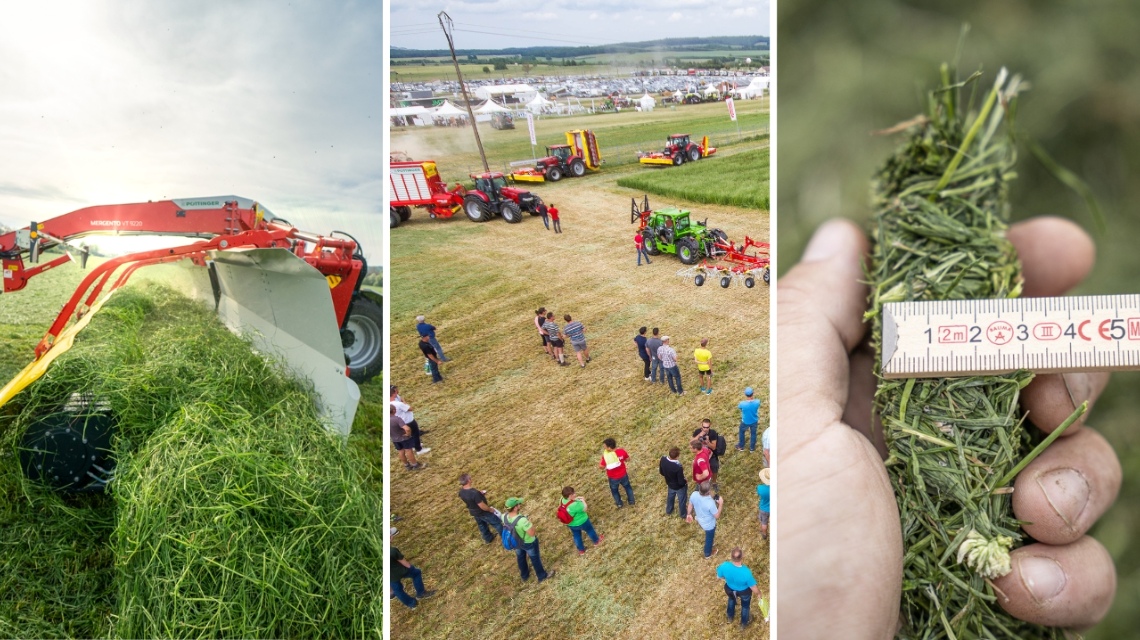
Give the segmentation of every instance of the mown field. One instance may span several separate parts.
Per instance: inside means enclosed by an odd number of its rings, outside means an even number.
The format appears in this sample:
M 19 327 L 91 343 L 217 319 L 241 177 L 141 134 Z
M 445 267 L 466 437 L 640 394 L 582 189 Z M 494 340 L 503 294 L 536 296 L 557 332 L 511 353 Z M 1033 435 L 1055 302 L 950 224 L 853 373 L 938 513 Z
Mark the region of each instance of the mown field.
M 111 496 L 62 497 L 23 482 L 14 449 L 6 446 L 0 453 L 0 637 L 107 637 L 113 630 L 113 615 L 125 595 L 138 595 L 138 590 L 118 589 L 116 558 L 110 547 L 118 516 Z M 7 381 L 33 358 L 32 349 L 84 274 L 71 264 L 34 278 L 24 291 L 0 296 L 0 378 Z M 370 462 L 363 490 L 382 495 L 381 382 L 377 380 L 361 387 L 365 397 L 348 443 L 354 452 Z M 0 438 L 9 445 L 19 435 L 10 432 L 18 407 L 25 401 L 30 389 L 0 411 Z M 76 350 L 91 349 L 91 345 L 80 346 L 94 326 L 81 335 Z M 163 327 L 160 319 L 158 335 L 165 331 L 178 335 L 179 327 Z M 188 381 L 174 378 L 166 382 L 177 385 Z M 93 257 L 88 267 L 98 263 Z M 154 594 L 167 592 L 160 587 Z
M 562 211 L 564 234 L 548 233 L 536 217 L 511 226 L 498 219 L 478 225 L 465 219 L 429 220 L 421 210 L 391 233 L 391 376 L 415 411 L 431 451 L 424 471 L 407 472 L 391 452 L 391 510 L 402 517 L 394 544 L 423 571 L 428 587 L 439 593 L 412 612 L 393 602 L 392 638 L 485 638 L 714 637 L 725 634 L 724 597 L 714 571 L 734 545 L 741 545 L 767 599 L 768 544 L 760 539 L 755 491 L 761 453 L 726 455 L 720 479 L 727 506 L 717 534 L 718 554 L 710 561 L 702 559 L 700 526 L 664 516 L 665 485 L 657 470 L 658 460 L 672 445 L 686 449 L 692 429 L 706 416 L 735 443 L 743 387 L 753 385 L 765 404 L 761 424 L 767 419 L 769 290 L 765 287 L 696 288 L 674 275 L 683 266 L 672 256 L 658 256 L 651 265 L 636 266 L 629 215 L 630 200 L 645 193 L 616 186 L 617 177 L 651 169 L 626 166 L 532 188 Z M 519 495 L 536 526 L 545 566 L 558 574 L 542 584 L 520 582 L 515 559 L 496 542 L 486 546 L 457 494 L 460 473 L 471 472 L 478 488 L 488 490 L 490 504 L 502 509 L 506 498 Z M 539 305 L 584 322 L 593 360 L 586 368 L 557 366 L 543 353 L 531 322 Z M 632 339 L 641 325 L 660 327 L 677 348 L 686 392 L 681 398 L 644 381 Z M 767 211 L 650 196 L 652 206 L 683 205 L 736 239 L 769 237 Z M 572 485 L 589 502 L 591 518 L 606 542 L 580 558 L 566 529 L 554 516 L 562 486 Z M 638 505 L 616 510 L 598 462 L 605 437 L 612 437 L 632 455 L 629 467 Z M 443 366 L 444 383 L 433 385 L 423 372 L 414 317 L 426 314 L 451 361 Z M 462 147 L 463 130 L 420 131 L 434 143 L 445 178 L 453 178 L 471 155 L 441 151 Z M 699 394 L 692 353 L 702 337 L 709 337 L 717 377 L 712 395 Z M 700 129 L 671 112 L 651 138 L 675 128 Z M 598 139 L 621 137 L 630 120 L 614 119 Z M 416 144 L 413 132 L 393 131 L 393 148 Z M 745 636 L 767 639 L 769 629 L 760 620 Z M 708 164 L 750 153 L 747 143 Z M 549 137 L 571 125 L 542 121 Z
M 658 108 L 646 114 L 627 109 L 622 112 L 563 117 L 542 117 L 535 121 L 536 142 L 534 153 L 541 157 L 545 155 L 545 146 L 553 144 L 565 144 L 564 132 L 576 129 L 594 130 L 606 167 L 637 163 L 636 151 L 656 151 L 663 147 L 668 134 L 689 133 L 697 143 L 705 134 L 710 136 L 710 146 L 727 149 L 738 143 L 744 147 L 753 146 L 769 131 L 769 99 L 736 100 L 738 122 L 732 123 L 723 102 Z M 466 180 L 468 173 L 482 169 L 477 147 L 469 127 L 394 127 L 391 133 L 392 150 L 406 153 L 415 159 L 433 159 L 438 161 L 443 178 L 447 181 Z M 519 119 L 514 130 L 494 130 L 486 123 L 480 123 L 480 135 L 492 170 L 508 171 L 510 162 L 534 157 L 525 120 Z

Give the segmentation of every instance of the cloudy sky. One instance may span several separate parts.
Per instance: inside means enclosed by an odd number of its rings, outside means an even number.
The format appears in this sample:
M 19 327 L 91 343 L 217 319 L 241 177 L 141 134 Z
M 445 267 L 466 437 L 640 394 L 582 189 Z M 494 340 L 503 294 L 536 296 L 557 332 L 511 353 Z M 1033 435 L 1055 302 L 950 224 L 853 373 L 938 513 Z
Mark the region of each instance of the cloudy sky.
M 500 48 L 551 45 L 571 46 L 654 40 L 659 38 L 732 35 L 769 35 L 769 0 L 576 0 L 572 2 L 537 2 L 533 0 L 445 0 L 435 5 L 414 0 L 391 0 L 390 20 L 393 46 L 420 49 L 447 48 L 447 43 L 435 16 L 445 10 L 455 22 L 456 48 Z
M 338 228 L 358 237 L 371 261 L 378 261 L 387 217 L 382 215 L 383 10 L 379 0 L 210 1 L 149 3 L 126 0 L 61 0 L 0 3 L 0 161 L 0 225 L 22 226 L 90 205 L 231 194 L 258 200 L 276 214 L 309 231 L 325 233 Z

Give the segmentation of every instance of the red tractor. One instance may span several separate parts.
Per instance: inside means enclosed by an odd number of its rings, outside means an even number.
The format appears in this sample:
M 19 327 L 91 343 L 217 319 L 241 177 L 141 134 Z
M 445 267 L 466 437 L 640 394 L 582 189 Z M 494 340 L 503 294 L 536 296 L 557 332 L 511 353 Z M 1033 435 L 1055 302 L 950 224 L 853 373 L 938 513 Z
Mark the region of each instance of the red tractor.
M 690 134 L 673 134 L 668 137 L 663 152 L 639 153 L 639 163 L 650 165 L 680 165 L 687 161 L 694 161 L 716 154 L 717 148 L 709 147 L 708 136 L 704 136 L 700 145 L 690 141 Z
M 573 130 L 565 133 L 567 144 L 551 145 L 547 147 L 548 156 L 537 161 L 534 167 L 517 170 L 510 175 L 513 180 L 523 182 L 543 182 L 547 180 L 557 182 L 566 176 L 581 177 L 589 170 L 599 170 L 603 161 L 595 136 L 591 130 Z
M 499 214 L 508 223 L 519 223 L 523 220 L 522 212 L 526 211 L 533 215 L 538 215 L 538 209 L 541 199 L 528 191 L 508 186 L 505 175 L 500 172 L 469 174 L 475 184 L 475 189 L 466 192 L 463 207 L 469 219 L 475 222 L 485 222 Z
M 394 161 L 390 163 L 390 181 L 391 193 L 390 216 L 390 228 L 394 228 L 411 217 L 412 206 L 428 209 L 430 218 L 449 218 L 462 209 L 466 192 L 462 185 L 457 184 L 450 188 L 440 177 L 435 161 Z

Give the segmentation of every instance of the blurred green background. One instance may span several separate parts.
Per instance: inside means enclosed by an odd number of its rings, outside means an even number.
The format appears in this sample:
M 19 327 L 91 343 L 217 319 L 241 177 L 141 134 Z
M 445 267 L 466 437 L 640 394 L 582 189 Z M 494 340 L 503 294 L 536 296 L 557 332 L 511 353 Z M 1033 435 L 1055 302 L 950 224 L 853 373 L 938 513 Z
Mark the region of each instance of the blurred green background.
M 1045 214 L 1068 216 L 1095 234 L 1099 262 L 1079 293 L 1140 293 L 1140 181 L 1133 177 L 1140 167 L 1140 3 L 1121 0 L 1098 2 L 1004 0 L 944 2 L 782 0 L 777 3 L 777 190 L 778 268 L 784 272 L 795 263 L 815 226 L 834 215 L 866 220 L 870 177 L 902 138 L 869 135 L 919 114 L 925 91 L 936 84 L 939 63 L 953 60 L 963 23 L 972 26 L 961 57 L 961 77 L 981 68 L 988 87 L 1001 65 L 1025 76 L 1033 86 L 1019 101 L 1018 129 L 1041 144 L 1053 157 L 1088 181 L 1106 215 L 1107 232 L 1098 234 L 1082 200 L 1048 173 L 1024 147 L 1011 199 L 1015 220 Z M 1092 532 L 1115 557 L 1119 581 L 1116 601 L 1107 619 L 1086 636 L 1091 639 L 1140 637 L 1140 528 L 1140 401 L 1138 373 L 1116 374 L 1089 421 L 1110 439 L 1121 459 L 1126 477 L 1119 500 Z

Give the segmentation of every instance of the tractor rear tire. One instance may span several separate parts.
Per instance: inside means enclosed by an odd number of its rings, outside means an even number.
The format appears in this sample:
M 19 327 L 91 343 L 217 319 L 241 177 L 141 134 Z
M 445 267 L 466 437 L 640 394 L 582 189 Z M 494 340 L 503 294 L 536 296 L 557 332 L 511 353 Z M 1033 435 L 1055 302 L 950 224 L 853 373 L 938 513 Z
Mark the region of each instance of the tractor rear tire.
M 697 274 L 694 278 L 694 282 L 695 286 L 700 287 L 705 283 L 705 276 L 702 274 Z
M 575 177 L 582 177 L 586 172 L 586 168 L 584 162 L 580 159 L 576 159 L 570 162 L 569 168 L 570 174 Z
M 523 221 L 522 211 L 515 202 L 508 200 L 502 201 L 500 213 L 503 219 L 508 223 L 514 224 Z
M 382 308 L 375 301 L 363 296 L 357 296 L 354 300 L 342 336 L 346 363 L 349 369 L 349 377 L 359 383 L 366 382 L 382 372 L 384 361 L 383 357 L 384 317 Z
M 654 234 L 651 230 L 647 229 L 642 232 L 644 246 L 647 253 L 652 256 L 658 256 L 661 252 L 657 245 L 657 241 Z
M 672 161 L 674 166 L 679 166 L 683 164 L 685 160 L 685 156 L 683 151 L 679 151 L 672 157 Z
M 390 229 L 397 228 L 401 222 L 401 217 L 394 208 L 390 208 Z
M 745 287 L 750 289 L 755 286 L 755 278 L 751 276 L 745 277 L 743 282 Z
M 553 166 L 548 168 L 546 172 L 545 179 L 551 182 L 558 182 L 563 177 L 563 173 L 561 167 Z
M 700 148 L 694 145 L 689 148 L 688 153 L 688 159 L 692 161 L 697 161 L 702 157 Z
M 402 222 L 409 220 L 412 214 L 411 207 L 407 206 L 402 206 L 397 208 L 398 213 Z
M 691 238 L 682 238 L 676 242 L 676 253 L 679 260 L 684 264 L 689 265 L 695 264 L 701 260 L 696 241 Z
M 731 276 L 722 276 L 720 280 L 720 284 L 722 288 L 728 288 L 731 283 Z
M 489 220 L 493 217 L 493 213 L 487 203 L 477 196 L 473 195 L 467 195 L 464 201 L 464 210 L 468 218 L 473 222 L 484 222 Z

